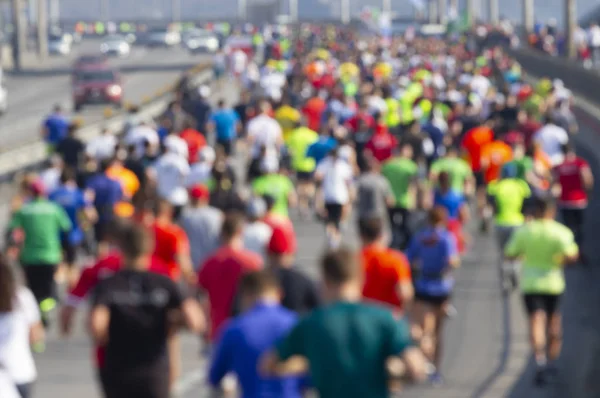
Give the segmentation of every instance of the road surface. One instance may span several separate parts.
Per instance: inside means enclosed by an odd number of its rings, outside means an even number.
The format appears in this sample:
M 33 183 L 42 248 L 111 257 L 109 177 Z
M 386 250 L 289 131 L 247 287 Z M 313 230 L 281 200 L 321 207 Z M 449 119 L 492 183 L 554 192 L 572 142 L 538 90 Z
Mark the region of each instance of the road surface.
M 453 300 L 458 312 L 457 316 L 449 320 L 446 328 L 445 351 L 442 371 L 446 378 L 446 384 L 442 389 L 425 386 L 408 387 L 400 396 L 410 398 L 435 398 L 442 396 L 449 398 L 590 398 L 599 396 L 594 384 L 594 370 L 588 365 L 600 348 L 600 340 L 597 336 L 600 319 L 597 313 L 599 271 L 592 267 L 577 267 L 567 270 L 567 293 L 563 302 L 563 310 L 565 314 L 564 353 L 559 362 L 560 376 L 558 382 L 543 389 L 532 388 L 532 371 L 525 318 L 520 298 L 517 294 L 507 299 L 502 296 L 496 269 L 497 251 L 492 237 L 480 235 L 471 231 L 474 241 L 471 251 L 465 256 L 462 267 L 457 273 L 457 285 Z M 90 360 L 92 351 L 86 335 L 82 315 L 76 326 L 76 334 L 67 340 L 58 337 L 54 331 L 50 333 L 47 351 L 36 357 L 39 375 L 36 387 L 39 397 L 52 398 L 71 396 L 99 397 Z M 182 345 L 184 375 L 177 385 L 178 396 L 185 398 L 209 396 L 205 384 L 206 362 L 198 357 L 199 345 L 194 337 L 184 335 Z M 297 265 L 314 278 L 318 276 L 318 257 L 325 243 L 323 228 L 315 222 L 294 220 L 299 242 Z M 600 148 L 600 137 L 594 135 L 593 126 L 582 126 L 583 131 L 577 139 L 582 148 Z M 599 189 L 596 190 L 587 219 L 594 220 L 600 217 Z M 595 176 L 600 175 L 600 166 L 589 151 L 582 150 L 582 154 L 590 160 Z M 346 244 L 357 248 L 356 234 L 352 227 L 346 231 Z M 586 251 L 596 265 L 600 255 L 588 247 Z M 587 222 L 588 237 L 594 227 L 592 222 Z M 234 90 L 228 87 L 229 99 L 233 100 Z
M 0 152 L 39 139 L 40 125 L 43 119 L 52 109 L 53 105 L 60 104 L 70 113 L 72 109 L 70 75 L 70 67 L 77 54 L 64 58 L 50 58 L 43 68 L 18 75 L 7 76 L 6 84 L 9 95 L 9 111 L 0 118 Z M 157 91 L 169 84 L 174 83 L 182 71 L 196 64 L 209 60 L 208 56 L 193 56 L 180 47 L 169 49 L 149 49 L 133 46 L 131 55 L 127 58 L 111 60 L 111 64 L 120 69 L 123 75 L 125 101 L 134 104 L 141 102 L 145 96 L 154 96 Z M 89 106 L 76 116 L 87 124 L 102 121 L 105 105 Z M 83 41 L 76 50 L 78 54 L 98 53 L 100 41 L 95 40 Z

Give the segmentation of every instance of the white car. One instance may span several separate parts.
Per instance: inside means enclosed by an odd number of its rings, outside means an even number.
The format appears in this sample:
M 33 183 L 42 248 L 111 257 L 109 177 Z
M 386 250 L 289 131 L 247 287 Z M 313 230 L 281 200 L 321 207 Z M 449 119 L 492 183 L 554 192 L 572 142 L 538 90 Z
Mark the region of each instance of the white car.
M 181 37 L 180 33 L 175 31 L 167 30 L 160 29 L 149 32 L 147 37 L 146 44 L 151 47 L 169 47 L 177 45 L 181 43 Z
M 131 46 L 127 40 L 126 37 L 117 35 L 113 35 L 106 37 L 100 46 L 100 49 L 103 54 L 107 56 L 112 56 L 125 57 L 129 55 L 131 51 Z
M 49 40 L 48 47 L 49 53 L 53 55 L 67 56 L 71 53 L 72 45 L 72 39 L 70 40 L 62 36 L 60 37 L 54 37 Z
M 192 53 L 214 53 L 218 51 L 219 47 L 219 40 L 217 36 L 209 32 L 197 32 L 187 37 L 184 43 L 185 47 Z

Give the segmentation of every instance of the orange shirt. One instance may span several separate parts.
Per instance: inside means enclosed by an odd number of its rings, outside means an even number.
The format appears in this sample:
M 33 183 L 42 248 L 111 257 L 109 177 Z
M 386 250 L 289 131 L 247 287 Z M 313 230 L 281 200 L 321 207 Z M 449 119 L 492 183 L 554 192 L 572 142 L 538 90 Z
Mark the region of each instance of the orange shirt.
M 469 155 L 469 160 L 472 170 L 476 172 L 481 170 L 481 150 L 483 146 L 493 141 L 494 137 L 493 131 L 486 127 L 477 127 L 468 131 L 463 138 L 461 146 L 466 149 Z
M 374 301 L 387 304 L 400 309 L 402 308 L 402 303 L 397 292 L 397 287 L 401 282 L 411 282 L 411 272 L 409 263 L 406 257 L 401 252 L 376 245 L 371 245 L 363 247 L 361 254 L 364 272 L 365 282 L 363 288 L 363 297 Z
M 185 141 L 188 147 L 188 159 L 190 164 L 196 163 L 198 159 L 200 149 L 207 145 L 205 137 L 201 133 L 193 129 L 189 128 L 184 130 L 180 133 L 180 137 Z
M 307 124 L 310 129 L 318 132 L 320 129 L 322 115 L 325 110 L 327 106 L 326 102 L 322 99 L 318 97 L 313 97 L 307 101 L 302 111 L 307 120 Z
M 155 240 L 155 244 L 154 255 L 166 264 L 169 270 L 169 275 L 175 280 L 179 279 L 180 275 L 180 269 L 176 259 L 179 253 L 189 253 L 190 250 L 188 238 L 183 229 L 177 225 L 172 223 L 167 223 L 155 222 L 152 227 L 153 229 Z
M 481 159 L 482 167 L 485 168 L 485 181 L 488 183 L 499 178 L 502 167 L 505 163 L 511 161 L 513 156 L 512 149 L 509 145 L 501 141 L 494 141 L 483 146 L 481 150 Z
M 116 215 L 126 218 L 131 217 L 134 213 L 134 208 L 130 201 L 140 188 L 140 182 L 136 175 L 130 170 L 120 165 L 115 165 L 106 170 L 106 174 L 108 177 L 117 181 L 121 184 L 123 195 L 126 200 L 116 204 L 114 210 Z

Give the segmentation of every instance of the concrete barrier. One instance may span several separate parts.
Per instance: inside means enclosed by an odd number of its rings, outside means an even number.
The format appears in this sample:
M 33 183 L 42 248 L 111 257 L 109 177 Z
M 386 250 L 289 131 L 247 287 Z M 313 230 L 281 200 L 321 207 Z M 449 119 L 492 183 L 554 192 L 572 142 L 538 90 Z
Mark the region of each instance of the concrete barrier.
M 0 182 L 9 181 L 13 180 L 16 174 L 38 168 L 47 160 L 48 156 L 46 143 L 42 142 L 37 142 L 4 152 L 0 156 Z M 121 131 L 127 118 L 127 114 L 121 114 L 114 117 L 98 123 L 83 127 L 79 131 L 79 136 L 85 143 L 99 135 L 102 128 L 108 128 L 110 131 L 117 132 Z M 140 118 L 146 120 L 154 118 L 164 111 L 168 103 L 173 99 L 171 93 L 154 98 L 148 98 L 148 101 L 138 114 Z M 190 81 L 190 85 L 195 86 L 199 86 L 208 82 L 213 78 L 213 70 L 206 64 Z
M 537 77 L 548 77 L 554 79 L 560 79 L 564 82 L 565 86 L 581 97 L 591 102 L 600 104 L 600 75 L 597 71 L 585 69 L 580 65 L 562 58 L 548 56 L 531 49 L 508 50 L 522 66 L 525 71 L 530 74 Z

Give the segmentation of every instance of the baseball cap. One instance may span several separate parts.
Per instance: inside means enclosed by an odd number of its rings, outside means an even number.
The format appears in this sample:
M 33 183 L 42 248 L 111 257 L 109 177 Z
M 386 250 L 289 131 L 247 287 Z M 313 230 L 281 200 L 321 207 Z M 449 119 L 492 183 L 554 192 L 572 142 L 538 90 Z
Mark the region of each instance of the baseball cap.
M 30 183 L 29 188 L 33 194 L 33 195 L 38 196 L 42 196 L 45 192 L 45 187 L 41 179 L 35 179 Z
M 279 227 L 275 227 L 268 245 L 268 252 L 272 254 L 292 254 L 292 243 L 289 234 L 286 234 L 283 228 Z
M 207 186 L 202 184 L 198 184 L 189 189 L 189 193 L 190 197 L 197 200 L 205 199 L 209 199 L 210 197 L 210 192 Z
M 198 92 L 201 97 L 206 98 L 211 95 L 211 89 L 207 85 L 203 85 L 198 88 Z
M 265 200 L 259 197 L 253 197 L 248 203 L 246 208 L 246 212 L 248 217 L 255 218 L 260 218 L 264 216 L 266 212 L 267 208 Z

